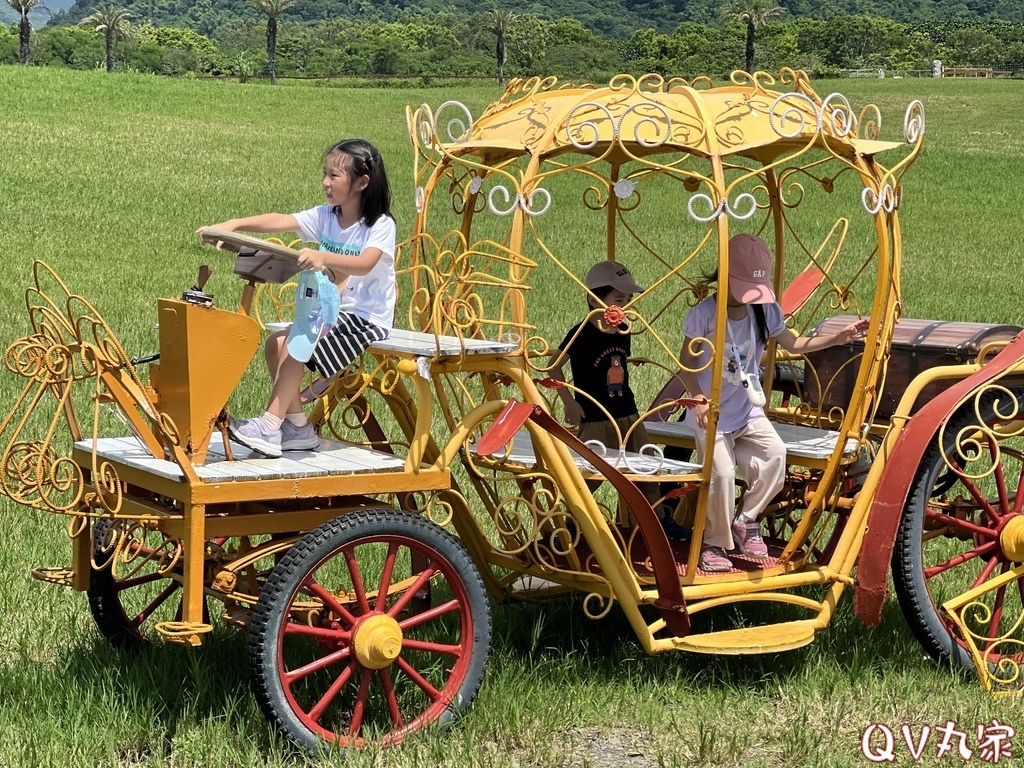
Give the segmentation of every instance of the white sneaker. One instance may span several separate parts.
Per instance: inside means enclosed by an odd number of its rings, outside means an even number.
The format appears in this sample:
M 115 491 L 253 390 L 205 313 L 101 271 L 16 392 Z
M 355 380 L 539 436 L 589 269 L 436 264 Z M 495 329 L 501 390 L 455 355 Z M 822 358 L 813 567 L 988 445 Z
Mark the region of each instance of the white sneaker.
M 281 450 L 286 451 L 301 451 L 318 450 L 320 442 L 312 423 L 308 421 L 301 427 L 295 426 L 285 418 L 282 425 L 281 434 Z
M 276 458 L 282 456 L 282 430 L 267 430 L 261 418 L 256 417 L 243 421 L 236 420 L 232 416 L 229 420 L 228 431 L 232 439 L 254 451 L 269 457 Z

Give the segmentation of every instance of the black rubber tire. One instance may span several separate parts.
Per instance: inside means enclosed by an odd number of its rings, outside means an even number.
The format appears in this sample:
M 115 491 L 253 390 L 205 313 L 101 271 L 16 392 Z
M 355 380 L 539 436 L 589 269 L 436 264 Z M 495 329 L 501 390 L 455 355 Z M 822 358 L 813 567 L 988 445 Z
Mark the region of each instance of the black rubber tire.
M 970 654 L 956 639 L 940 616 L 925 578 L 925 554 L 923 548 L 923 528 L 929 500 L 946 491 L 953 485 L 945 475 L 948 471 L 937 439 L 924 456 L 918 468 L 901 518 L 892 558 L 892 576 L 898 601 L 909 627 L 926 652 L 937 661 L 952 668 L 975 669 Z M 979 423 L 973 398 L 949 419 L 945 428 L 946 452 L 949 456 L 955 444 L 955 436 L 963 429 Z M 995 420 L 994 404 L 997 398 L 1005 398 L 1005 392 L 993 391 L 982 395 L 977 404 L 977 410 L 986 422 Z M 1024 390 L 1012 389 L 1011 393 L 1024 410 Z M 1000 411 L 1006 412 L 1006 406 L 999 404 Z
M 428 548 L 449 565 L 448 581 L 452 575 L 461 581 L 472 625 L 471 648 L 463 679 L 449 705 L 432 721 L 421 724 L 417 729 L 449 722 L 467 710 L 477 695 L 490 655 L 492 624 L 489 597 L 476 565 L 458 540 L 439 526 L 417 515 L 393 509 L 373 509 L 349 513 L 324 523 L 297 542 L 270 574 L 255 609 L 250 627 L 249 648 L 250 674 L 255 696 L 262 711 L 274 729 L 308 752 L 320 753 L 329 748 L 345 750 L 345 745 L 330 745 L 303 722 L 291 705 L 279 673 L 283 626 L 288 617 L 288 610 L 304 582 L 345 548 L 390 537 Z
M 102 542 L 106 531 L 115 524 L 113 520 L 103 519 L 93 522 L 93 536 L 94 546 L 93 559 L 100 569 L 92 568 L 90 575 L 90 584 L 87 594 L 91 613 L 100 632 L 114 647 L 127 652 L 136 651 L 148 645 L 153 638 L 136 628 L 126 614 L 123 604 L 115 587 L 116 581 L 108 562 L 113 552 L 102 552 Z

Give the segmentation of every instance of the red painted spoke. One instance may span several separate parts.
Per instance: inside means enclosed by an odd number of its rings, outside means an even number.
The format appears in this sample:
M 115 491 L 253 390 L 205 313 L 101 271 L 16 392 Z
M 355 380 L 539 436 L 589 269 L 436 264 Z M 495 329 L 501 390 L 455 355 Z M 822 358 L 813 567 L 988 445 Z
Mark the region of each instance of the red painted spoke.
M 351 635 L 348 631 L 331 629 L 319 627 L 314 627 L 294 622 L 289 622 L 284 625 L 284 635 L 302 635 L 321 639 L 347 642 L 351 640 Z
M 991 539 L 996 538 L 997 534 L 993 529 L 984 527 L 962 519 L 940 513 L 930 511 L 926 513 L 926 520 L 938 522 L 944 525 L 962 530 L 964 531 Z
M 351 546 L 342 550 L 348 567 L 359 608 L 362 614 L 366 614 L 370 612 L 370 607 L 368 602 L 359 567 L 354 554 L 354 547 Z
M 353 675 L 355 668 L 353 663 L 346 667 L 340 674 L 324 695 L 309 712 L 309 716 L 314 722 L 318 722 L 328 707 L 333 701 L 341 690 Z
M 979 505 L 983 509 L 993 525 L 998 525 L 1002 520 L 1002 516 L 993 508 L 988 500 L 984 497 L 971 479 L 961 474 L 959 476 L 960 481 Z
M 323 602 L 324 606 L 344 620 L 350 625 L 354 625 L 356 620 L 354 616 L 338 602 L 337 598 L 326 589 L 318 583 L 311 576 L 303 582 L 303 586 L 310 590 L 313 594 Z
M 400 656 L 395 660 L 395 664 L 419 687 L 424 691 L 431 700 L 436 702 L 441 698 L 442 694 L 435 688 L 417 671 Z
M 402 646 L 403 650 L 415 650 L 448 655 L 458 658 L 462 655 L 463 651 L 462 647 L 457 645 L 451 645 L 404 638 L 402 642 Z
M 179 588 L 178 582 L 173 582 L 158 595 L 150 604 L 145 607 L 131 623 L 134 628 L 138 628 L 143 622 Z
M 351 651 L 351 647 L 345 647 L 290 672 L 285 673 L 284 678 L 285 683 L 289 685 L 314 673 L 330 666 L 349 657 Z
M 398 623 L 400 627 L 404 632 L 431 621 L 439 617 L 460 609 L 460 605 L 458 599 L 453 599 L 443 604 L 430 609 Z
M 383 569 L 375 607 L 376 611 L 383 611 L 386 605 L 387 593 L 389 589 L 397 553 L 398 546 L 397 543 L 391 543 L 389 547 L 387 555 Z
M 996 479 L 1001 511 L 1004 515 L 1009 513 L 1010 507 L 1004 473 L 1001 460 L 995 466 L 994 474 Z M 988 435 L 988 439 L 990 450 L 990 454 L 994 457 L 998 449 L 997 443 L 992 435 Z
M 991 575 L 996 566 L 1000 561 L 998 554 L 990 559 L 973 583 L 971 589 L 975 588 L 988 579 Z
M 120 592 L 124 590 L 159 580 L 169 578 L 159 573 L 154 573 L 146 575 L 114 582 L 115 592 Z
M 363 671 L 359 689 L 353 710 L 352 719 L 349 730 L 350 737 L 355 738 L 361 727 L 369 695 L 369 687 L 372 674 L 370 669 L 364 669 Z
M 387 614 L 393 617 L 397 616 L 408 604 L 419 590 L 424 586 L 437 571 L 436 567 L 431 566 L 424 570 L 419 576 L 411 587 L 405 591 L 396 603 L 388 610 Z
M 382 687 L 384 691 L 385 697 L 392 722 L 396 729 L 400 729 L 404 727 L 404 723 L 397 698 L 388 668 L 384 668 L 379 670 Z
M 956 556 L 945 562 L 929 568 L 925 569 L 924 574 L 926 579 L 930 579 L 952 568 L 979 556 L 986 554 L 995 550 L 998 542 L 992 541 Z

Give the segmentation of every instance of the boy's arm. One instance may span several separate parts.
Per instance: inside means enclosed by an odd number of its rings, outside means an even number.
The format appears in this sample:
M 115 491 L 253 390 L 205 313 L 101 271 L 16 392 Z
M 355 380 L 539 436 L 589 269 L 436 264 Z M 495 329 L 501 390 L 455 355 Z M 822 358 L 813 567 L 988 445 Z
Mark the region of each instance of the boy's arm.
M 562 401 L 566 422 L 572 425 L 580 424 L 584 411 L 566 387 L 560 387 L 555 390 Z M 565 382 L 563 367 L 567 354 L 557 347 L 549 359 L 549 376 L 556 381 Z

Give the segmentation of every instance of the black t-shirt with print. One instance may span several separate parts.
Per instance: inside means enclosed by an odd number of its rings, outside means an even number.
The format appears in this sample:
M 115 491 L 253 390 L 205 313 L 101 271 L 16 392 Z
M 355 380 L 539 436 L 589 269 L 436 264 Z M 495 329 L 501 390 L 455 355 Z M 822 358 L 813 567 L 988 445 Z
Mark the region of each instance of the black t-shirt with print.
M 629 384 L 629 375 L 627 363 L 631 350 L 631 335 L 624 333 L 604 333 L 591 322 L 585 322 L 570 329 L 559 347 L 569 358 L 574 386 L 590 395 L 616 419 L 637 414 L 637 408 L 634 396 Z M 604 421 L 608 418 L 591 400 L 581 394 L 576 394 L 575 398 L 584 410 L 583 422 Z M 582 324 L 579 336 L 573 339 Z M 625 330 L 626 326 L 620 326 L 620 330 Z

